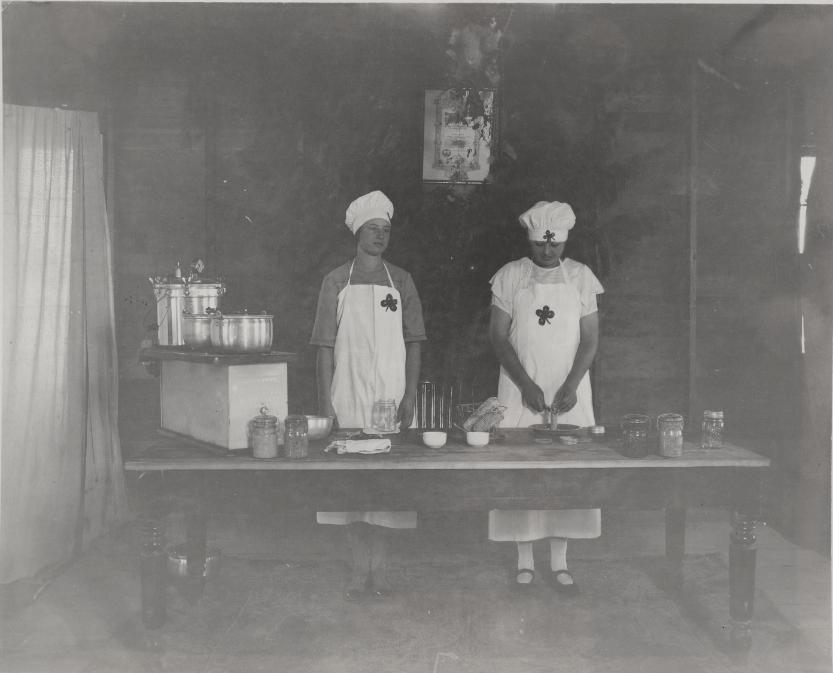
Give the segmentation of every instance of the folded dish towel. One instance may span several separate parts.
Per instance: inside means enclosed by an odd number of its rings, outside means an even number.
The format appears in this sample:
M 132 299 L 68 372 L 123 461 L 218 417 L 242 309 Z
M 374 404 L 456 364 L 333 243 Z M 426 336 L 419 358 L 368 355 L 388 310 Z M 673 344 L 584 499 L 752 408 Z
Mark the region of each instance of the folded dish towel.
M 338 454 L 348 454 L 352 453 L 367 454 L 385 453 L 390 452 L 391 446 L 390 440 L 386 439 L 370 439 L 360 440 L 340 439 L 332 442 L 326 447 L 326 451 L 334 451 Z

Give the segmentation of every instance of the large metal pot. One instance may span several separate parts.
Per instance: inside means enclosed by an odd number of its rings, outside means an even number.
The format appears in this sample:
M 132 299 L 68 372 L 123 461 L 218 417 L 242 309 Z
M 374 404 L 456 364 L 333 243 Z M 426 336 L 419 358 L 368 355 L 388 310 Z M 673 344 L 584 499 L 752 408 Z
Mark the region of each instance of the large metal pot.
M 211 337 L 210 326 L 214 316 L 210 314 L 195 315 L 183 314 L 182 319 L 181 331 L 184 344 L 190 348 L 198 350 L 209 350 L 211 347 Z
M 273 336 L 273 316 L 264 314 L 256 315 L 229 315 L 217 313 L 212 319 L 210 325 L 210 337 L 212 349 L 220 352 L 237 353 L 262 353 L 271 351 Z
M 171 283 L 157 282 L 152 279 L 157 306 L 158 339 L 160 345 L 183 345 L 184 341 L 182 331 L 182 315 L 187 314 L 196 315 L 205 313 L 208 308 L 218 309 L 220 297 L 225 293 L 225 283 Z

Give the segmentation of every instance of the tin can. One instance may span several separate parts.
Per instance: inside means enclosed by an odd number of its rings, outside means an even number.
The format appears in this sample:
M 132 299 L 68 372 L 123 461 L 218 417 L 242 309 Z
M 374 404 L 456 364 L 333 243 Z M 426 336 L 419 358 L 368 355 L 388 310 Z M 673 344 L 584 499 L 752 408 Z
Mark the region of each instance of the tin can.
M 684 420 L 682 415 L 675 413 L 664 413 L 657 416 L 657 425 L 658 447 L 660 455 L 667 457 L 679 457 L 682 455 L 683 443 L 683 436 Z
M 644 457 L 649 453 L 648 442 L 648 432 L 650 421 L 649 417 L 641 414 L 626 414 L 622 419 L 621 423 L 622 451 L 627 457 L 638 458 Z

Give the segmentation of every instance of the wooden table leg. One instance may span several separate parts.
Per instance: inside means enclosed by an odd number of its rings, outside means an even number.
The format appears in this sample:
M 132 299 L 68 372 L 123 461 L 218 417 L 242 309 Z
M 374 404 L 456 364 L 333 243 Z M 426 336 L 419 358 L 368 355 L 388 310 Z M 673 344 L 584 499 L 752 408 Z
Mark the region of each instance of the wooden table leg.
M 142 620 L 146 628 L 157 629 L 165 624 L 166 616 L 167 567 L 167 553 L 165 549 L 165 509 L 158 501 L 153 500 L 145 506 L 138 519 L 138 525 L 140 556 L 139 560 L 140 572 Z
M 192 604 L 197 602 L 203 594 L 205 582 L 205 572 L 207 552 L 207 521 L 206 488 L 207 478 L 204 472 L 199 472 L 193 475 L 193 498 L 189 504 L 189 510 L 186 515 L 186 544 L 187 568 L 188 576 L 184 583 L 183 593 L 187 601 Z
M 730 617 L 730 643 L 734 649 L 748 649 L 751 645 L 751 623 L 754 605 L 756 553 L 756 538 L 754 530 L 755 521 L 751 515 L 736 510 L 732 516 L 732 528 L 730 538 L 729 561 Z
M 686 511 L 684 507 L 673 506 L 665 508 L 665 550 L 668 586 L 672 589 L 680 589 L 683 584 L 683 560 L 685 552 L 685 537 Z

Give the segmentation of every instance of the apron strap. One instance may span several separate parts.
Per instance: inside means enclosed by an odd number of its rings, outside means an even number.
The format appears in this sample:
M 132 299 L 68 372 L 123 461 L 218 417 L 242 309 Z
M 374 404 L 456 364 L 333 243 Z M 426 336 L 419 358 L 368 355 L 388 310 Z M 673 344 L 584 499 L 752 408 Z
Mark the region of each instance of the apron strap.
M 388 279 L 390 287 L 395 289 L 394 283 L 393 283 L 391 275 L 387 266 L 383 261 L 383 265 L 385 269 Z
M 559 261 L 559 266 L 561 269 L 563 279 L 566 286 L 571 287 L 572 285 L 571 281 L 569 280 L 568 275 L 565 268 L 564 260 L 562 257 Z

